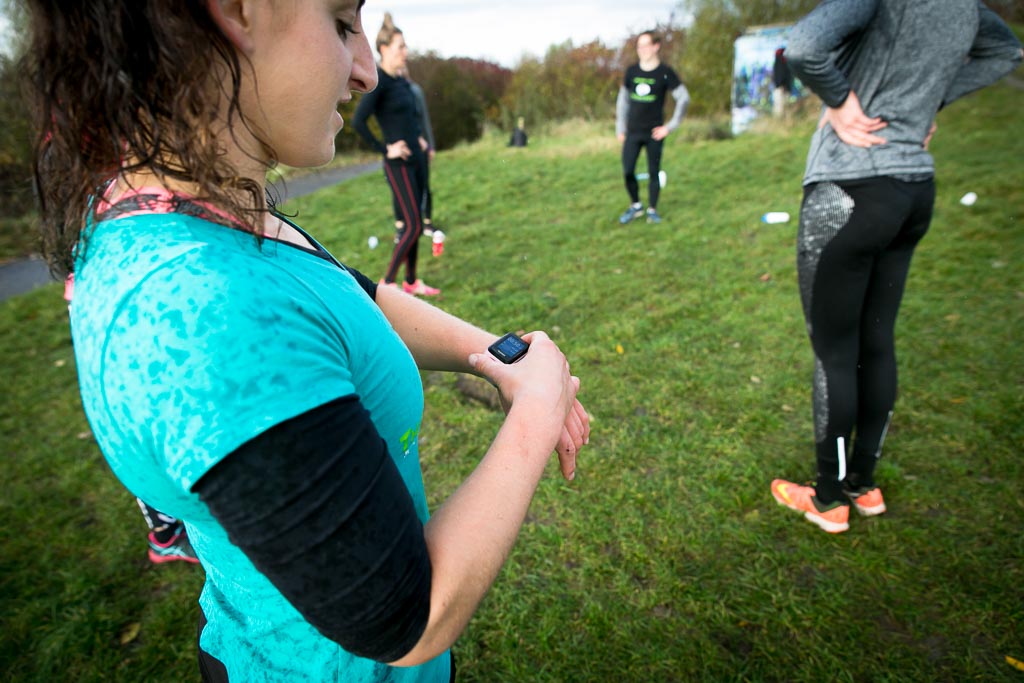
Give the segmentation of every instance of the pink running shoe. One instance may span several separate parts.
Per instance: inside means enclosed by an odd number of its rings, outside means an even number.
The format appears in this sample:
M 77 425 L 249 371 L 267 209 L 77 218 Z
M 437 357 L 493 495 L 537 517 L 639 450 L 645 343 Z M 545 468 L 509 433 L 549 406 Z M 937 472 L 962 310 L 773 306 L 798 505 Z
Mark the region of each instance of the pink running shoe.
M 781 479 L 777 479 L 771 482 L 771 492 L 779 504 L 803 513 L 805 518 L 829 533 L 840 533 L 848 530 L 849 504 L 835 503 L 823 510 L 819 509 L 814 498 L 815 494 L 815 488 L 808 486 L 803 486 Z
M 148 555 L 151 562 L 159 564 L 175 561 L 182 561 L 195 564 L 200 563 L 187 536 L 186 530 L 182 526 L 171 539 L 162 544 L 157 541 L 153 532 L 148 535 L 149 548 Z
M 872 488 L 865 487 L 854 490 L 849 490 L 843 491 L 846 495 L 853 503 L 859 514 L 863 516 L 875 516 L 885 513 L 887 509 L 882 495 L 880 490 L 877 486 Z
M 403 291 L 409 294 L 425 296 L 434 296 L 440 294 L 441 290 L 440 289 L 431 287 L 425 284 L 421 279 L 417 279 L 414 283 L 410 284 L 406 282 L 402 282 Z

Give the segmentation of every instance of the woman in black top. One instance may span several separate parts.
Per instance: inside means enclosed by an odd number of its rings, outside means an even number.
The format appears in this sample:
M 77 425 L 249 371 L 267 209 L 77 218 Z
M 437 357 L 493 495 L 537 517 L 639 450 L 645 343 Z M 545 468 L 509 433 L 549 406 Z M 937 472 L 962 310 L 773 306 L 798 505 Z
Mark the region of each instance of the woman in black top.
M 423 218 L 421 210 L 422 191 L 425 184 L 426 155 L 429 145 L 423 134 L 415 96 L 408 81 L 399 75 L 406 67 L 407 48 L 401 31 L 394 25 L 390 12 L 386 14 L 375 44 L 382 60 L 378 66 L 378 87 L 362 97 L 355 114 L 353 124 L 362 137 L 376 149 L 385 155 L 384 164 L 385 175 L 402 216 L 405 229 L 400 234 L 382 284 L 397 287 L 396 279 L 399 268 L 404 262 L 406 271 L 402 288 L 406 293 L 429 296 L 439 294 L 441 290 L 429 286 L 416 276 L 419 239 L 423 232 Z M 384 137 L 383 142 L 374 136 L 366 123 L 371 115 L 376 117 Z

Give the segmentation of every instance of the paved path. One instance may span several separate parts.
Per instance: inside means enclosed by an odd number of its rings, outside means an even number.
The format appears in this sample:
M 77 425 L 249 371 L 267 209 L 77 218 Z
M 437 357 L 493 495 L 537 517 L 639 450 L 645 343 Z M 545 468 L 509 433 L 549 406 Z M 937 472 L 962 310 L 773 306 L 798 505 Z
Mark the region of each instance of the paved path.
M 340 183 L 346 180 L 380 170 L 382 166 L 380 160 L 363 164 L 317 171 L 289 181 L 285 183 L 274 183 L 273 187 L 278 191 L 281 205 L 290 199 L 297 198 L 327 187 Z
M 318 171 L 285 183 L 274 183 L 280 205 L 284 205 L 288 200 L 300 197 L 355 177 L 380 170 L 381 162 L 375 161 L 359 165 Z M 0 302 L 31 290 L 54 282 L 45 261 L 38 257 L 34 257 L 0 264 Z
M 24 293 L 41 286 L 55 282 L 51 276 L 45 261 L 38 257 L 18 260 L 0 265 L 0 301 L 5 301 L 9 298 Z

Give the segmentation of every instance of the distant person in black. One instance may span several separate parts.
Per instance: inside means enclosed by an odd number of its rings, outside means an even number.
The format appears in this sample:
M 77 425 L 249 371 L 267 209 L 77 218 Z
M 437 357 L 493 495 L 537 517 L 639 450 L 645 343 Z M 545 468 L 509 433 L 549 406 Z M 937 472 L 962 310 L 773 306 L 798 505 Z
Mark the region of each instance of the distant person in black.
M 646 214 L 648 223 L 660 223 L 661 219 L 656 209 L 660 188 L 659 172 L 663 141 L 681 122 L 689 102 L 689 93 L 674 70 L 659 61 L 660 37 L 648 30 L 638 36 L 636 45 L 639 63 L 628 68 L 618 95 L 616 110 L 616 134 L 622 145 L 622 164 L 626 188 L 632 203 L 619 220 L 624 225 L 643 213 L 635 170 L 641 147 L 647 147 L 649 185 L 649 203 Z M 675 102 L 675 109 L 670 122 L 663 124 L 666 93 L 671 93 Z
M 425 284 L 416 274 L 419 240 L 424 228 L 422 208 L 423 189 L 426 185 L 427 154 L 431 146 L 423 135 L 421 112 L 409 81 L 399 75 L 406 69 L 407 47 L 402 33 L 394 24 L 390 13 L 386 13 L 375 44 L 382 59 L 377 67 L 378 85 L 376 89 L 363 95 L 354 115 L 353 124 L 359 134 L 372 146 L 385 155 L 384 164 L 385 176 L 402 215 L 405 228 L 395 246 L 391 260 L 381 285 L 397 287 L 396 279 L 399 268 L 405 264 L 405 280 L 401 287 L 406 293 L 429 296 L 440 294 L 440 290 Z M 376 117 L 385 140 L 379 141 L 368 128 L 367 121 L 371 115 Z
M 516 127 L 512 133 L 508 146 L 513 147 L 526 147 L 528 142 L 528 137 L 524 128 L 525 122 L 524 117 L 518 117 Z
M 786 102 L 793 89 L 793 77 L 784 54 L 784 48 L 780 47 L 776 50 L 772 73 L 773 91 L 773 117 L 778 118 L 784 117 Z

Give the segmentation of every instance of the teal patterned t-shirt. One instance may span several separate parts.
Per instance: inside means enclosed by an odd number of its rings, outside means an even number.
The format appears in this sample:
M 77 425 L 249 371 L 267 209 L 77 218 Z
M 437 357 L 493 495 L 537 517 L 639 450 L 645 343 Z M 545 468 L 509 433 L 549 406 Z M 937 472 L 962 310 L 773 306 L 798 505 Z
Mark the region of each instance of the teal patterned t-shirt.
M 351 655 L 312 628 L 231 541 L 190 487 L 226 455 L 269 428 L 339 397 L 357 395 L 388 447 L 424 523 L 428 515 L 418 456 L 418 435 L 423 406 L 422 384 L 412 356 L 380 310 L 348 272 L 313 251 L 266 239 L 259 245 L 251 235 L 191 216 L 176 214 L 144 214 L 104 221 L 95 226 L 77 260 L 72 329 L 83 404 L 97 440 L 112 469 L 131 492 L 162 511 L 183 519 L 208 577 L 199 601 L 209 621 L 202 634 L 202 649 L 224 663 L 233 681 L 448 681 L 450 660 L 447 653 L 417 668 L 395 668 Z

